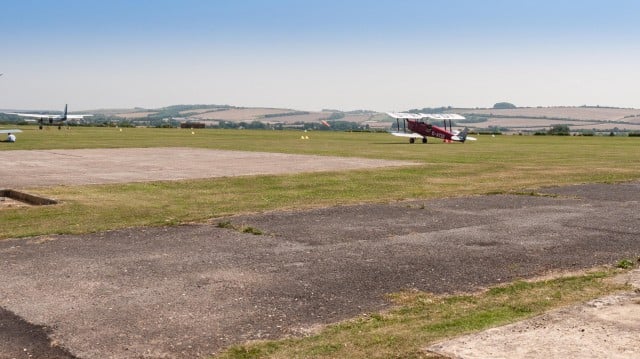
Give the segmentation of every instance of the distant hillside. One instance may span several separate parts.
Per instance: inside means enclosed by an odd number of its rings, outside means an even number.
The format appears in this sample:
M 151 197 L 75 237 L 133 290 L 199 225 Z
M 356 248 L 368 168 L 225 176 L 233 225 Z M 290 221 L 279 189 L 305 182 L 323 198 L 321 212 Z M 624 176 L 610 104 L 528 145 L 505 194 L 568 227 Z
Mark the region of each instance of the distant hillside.
M 481 129 L 498 128 L 504 131 L 537 131 L 543 129 L 547 129 L 559 124 L 568 125 L 572 131 L 640 131 L 640 109 L 583 106 L 581 107 L 522 107 L 511 109 L 452 109 L 447 111 L 461 114 L 466 117 L 468 121 L 459 121 L 460 124 L 464 124 L 472 128 Z
M 291 109 L 271 108 L 240 107 L 224 105 L 177 105 L 156 109 L 146 109 L 142 108 L 111 110 L 96 110 L 92 113 L 99 114 L 116 116 L 126 119 L 135 119 L 147 117 L 154 118 L 159 116 L 168 117 L 178 117 L 183 118 L 187 117 L 195 119 L 208 120 L 237 121 L 250 121 L 268 118 L 290 117 L 292 116 L 313 114 L 317 117 L 326 117 L 331 116 L 332 112 L 314 112 L 300 111 Z
M 332 109 L 324 109 L 320 111 L 304 111 L 286 108 L 244 107 L 225 105 L 203 104 L 177 105 L 154 109 L 139 108 L 127 109 L 102 109 L 84 112 L 95 115 L 76 125 L 108 125 L 131 126 L 175 127 L 183 123 L 198 123 L 209 127 L 282 128 L 329 129 L 334 130 L 373 129 L 384 130 L 389 129 L 394 120 L 386 114 L 367 110 L 343 111 Z M 528 132 L 546 131 L 556 125 L 568 125 L 571 131 L 596 132 L 621 131 L 625 132 L 640 131 L 640 109 L 620 108 L 592 106 L 570 107 L 515 107 L 509 106 L 505 108 L 460 108 L 444 107 L 413 109 L 405 112 L 440 113 L 459 113 L 467 118 L 453 125 L 460 127 L 466 126 L 475 131 Z M 25 121 L 17 116 L 0 114 L 0 123 L 20 123 Z
M 362 128 L 388 127 L 386 123 L 379 125 L 377 120 L 380 116 L 377 112 L 363 110 L 355 111 L 325 110 L 319 111 L 302 111 L 293 109 L 242 107 L 223 105 L 178 105 L 157 109 L 146 109 L 142 108 L 113 110 L 97 110 L 93 113 L 97 115 L 94 119 L 95 121 L 120 122 L 124 121 L 133 125 L 159 126 L 163 123 L 201 123 L 208 127 L 225 126 L 240 126 L 262 128 L 258 123 L 271 127 L 302 127 L 308 124 L 323 125 L 328 129 L 347 128 L 351 129 Z M 333 123 L 338 126 L 326 127 L 323 121 L 329 124 Z M 347 122 L 352 125 L 346 126 Z

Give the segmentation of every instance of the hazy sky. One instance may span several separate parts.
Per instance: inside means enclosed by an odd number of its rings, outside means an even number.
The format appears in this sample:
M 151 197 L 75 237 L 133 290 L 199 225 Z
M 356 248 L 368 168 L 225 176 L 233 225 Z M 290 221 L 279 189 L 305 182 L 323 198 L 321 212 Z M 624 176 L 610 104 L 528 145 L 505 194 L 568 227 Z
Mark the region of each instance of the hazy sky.
M 640 1 L 486 0 L 393 0 L 262 0 L 0 0 L 0 109 L 61 109 L 67 102 L 71 110 L 135 107 L 159 107 L 177 104 L 226 104 L 238 106 L 261 106 L 316 110 L 324 108 L 393 111 L 434 106 L 491 107 L 495 102 L 508 101 L 520 106 L 601 105 L 640 108 Z

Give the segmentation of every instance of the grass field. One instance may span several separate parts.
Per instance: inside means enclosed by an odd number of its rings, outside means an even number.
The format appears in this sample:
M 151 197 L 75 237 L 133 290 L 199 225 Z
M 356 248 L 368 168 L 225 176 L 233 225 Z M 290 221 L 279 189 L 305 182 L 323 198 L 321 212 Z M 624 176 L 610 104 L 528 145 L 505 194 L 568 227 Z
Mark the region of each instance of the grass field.
M 577 183 L 630 181 L 640 179 L 639 139 L 624 137 L 536 137 L 514 136 L 480 137 L 477 142 L 462 144 L 444 144 L 434 139 L 429 145 L 411 144 L 386 134 L 329 132 L 308 132 L 309 140 L 300 140 L 301 132 L 222 130 L 195 130 L 152 129 L 76 128 L 69 130 L 38 131 L 28 128 L 19 135 L 17 143 L 0 145 L 0 152 L 16 149 L 62 149 L 141 147 L 186 147 L 410 160 L 423 165 L 402 168 L 269 176 L 258 176 L 167 182 L 81 186 L 57 186 L 29 189 L 30 192 L 62 200 L 62 205 L 0 210 L 0 238 L 63 233 L 82 233 L 134 226 L 155 225 L 172 225 L 188 222 L 202 222 L 224 215 L 282 209 L 303 208 L 367 202 L 387 202 L 413 198 L 435 198 L 451 196 L 508 193 L 534 194 L 538 187 Z M 437 297 L 424 293 L 394 293 L 389 298 L 398 305 L 390 311 L 372 314 L 328 327 L 317 334 L 303 338 L 254 343 L 231 347 L 222 357 L 237 358 L 276 357 L 426 357 L 421 349 L 429 343 L 451 336 L 505 323 L 537 314 L 555 307 L 586 300 L 621 288 L 601 280 L 614 272 L 609 271 L 556 279 L 536 283 L 518 282 L 477 294 Z
M 0 211 L 0 238 L 66 233 L 81 233 L 143 225 L 172 225 L 188 222 L 199 222 L 226 215 L 270 210 L 315 207 L 367 202 L 385 202 L 416 198 L 431 198 L 477 194 L 531 192 L 540 187 L 576 183 L 629 181 L 640 179 L 639 143 L 637 138 L 611 137 L 480 136 L 477 142 L 446 144 L 433 139 L 428 145 L 407 143 L 403 140 L 381 133 L 308 132 L 309 140 L 300 140 L 301 132 L 287 131 L 207 130 L 154 129 L 76 128 L 58 131 L 54 129 L 42 131 L 27 127 L 16 143 L 0 145 L 0 152 L 15 149 L 62 149 L 141 147 L 187 147 L 391 159 L 404 159 L 423 163 L 423 165 L 401 168 L 271 176 L 240 177 L 182 181 L 82 186 L 58 186 L 30 189 L 29 192 L 61 200 L 63 204 L 55 206 L 7 209 Z

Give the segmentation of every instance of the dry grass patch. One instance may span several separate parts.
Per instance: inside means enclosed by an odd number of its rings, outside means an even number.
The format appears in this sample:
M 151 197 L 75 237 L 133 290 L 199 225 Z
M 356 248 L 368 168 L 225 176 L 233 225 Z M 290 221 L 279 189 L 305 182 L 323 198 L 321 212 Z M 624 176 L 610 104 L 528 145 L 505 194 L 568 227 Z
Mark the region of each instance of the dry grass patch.
M 389 299 L 395 304 L 394 309 L 381 313 L 374 313 L 327 327 L 317 334 L 302 338 L 291 338 L 278 341 L 256 342 L 232 347 L 218 357 L 223 358 L 422 358 L 431 357 L 421 349 L 428 345 L 446 338 L 497 326 L 540 314 L 551 309 L 586 301 L 610 293 L 628 288 L 624 285 L 614 284 L 605 279 L 620 272 L 610 269 L 601 271 L 534 282 L 522 281 L 489 289 L 480 293 L 445 296 L 439 296 L 417 291 L 408 291 L 389 295 Z
M 231 109 L 219 111 L 212 111 L 199 113 L 196 117 L 202 119 L 234 121 L 250 121 L 255 120 L 264 115 L 271 115 L 292 112 L 292 110 L 282 109 L 258 108 L 247 108 L 243 109 Z

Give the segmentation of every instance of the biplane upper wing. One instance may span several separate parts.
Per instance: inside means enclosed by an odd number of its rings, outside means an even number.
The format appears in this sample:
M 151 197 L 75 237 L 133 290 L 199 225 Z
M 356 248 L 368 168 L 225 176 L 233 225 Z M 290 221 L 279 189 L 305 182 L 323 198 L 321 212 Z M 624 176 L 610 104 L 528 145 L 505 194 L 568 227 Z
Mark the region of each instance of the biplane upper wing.
M 400 119 L 421 119 L 422 117 L 422 115 L 421 114 L 409 113 L 398 113 L 388 112 L 387 114 L 393 118 Z
M 421 113 L 420 115 L 423 116 L 420 118 L 426 118 L 436 120 L 463 120 L 466 118 L 465 117 L 458 114 L 425 114 Z
M 390 117 L 398 119 L 409 119 L 414 120 L 421 119 L 446 120 L 464 120 L 465 118 L 464 116 L 457 114 L 435 114 L 413 113 L 397 113 L 389 112 L 387 113 Z

